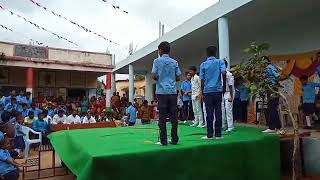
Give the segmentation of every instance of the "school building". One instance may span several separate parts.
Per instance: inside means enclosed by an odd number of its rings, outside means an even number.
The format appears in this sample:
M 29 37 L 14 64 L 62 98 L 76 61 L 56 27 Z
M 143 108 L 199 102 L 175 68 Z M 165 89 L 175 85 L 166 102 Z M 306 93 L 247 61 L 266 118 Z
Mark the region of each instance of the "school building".
M 29 45 L 4 42 L 0 42 L 0 83 L 1 91 L 7 94 L 12 90 L 24 90 L 32 92 L 33 97 L 42 96 L 54 96 L 71 97 L 96 96 L 97 78 L 107 74 L 110 82 L 111 78 L 111 74 L 113 67 L 113 57 L 111 54 L 81 51 Z

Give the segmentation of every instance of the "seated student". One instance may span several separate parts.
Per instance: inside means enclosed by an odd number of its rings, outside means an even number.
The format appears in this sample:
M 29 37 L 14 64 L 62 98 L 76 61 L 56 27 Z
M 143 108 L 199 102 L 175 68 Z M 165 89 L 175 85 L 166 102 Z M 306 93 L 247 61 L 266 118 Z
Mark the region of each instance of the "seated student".
M 20 107 L 17 103 L 17 101 L 15 97 L 12 97 L 10 102 L 5 106 L 4 111 L 10 112 L 15 111 L 21 111 Z
M 26 100 L 28 107 L 29 108 L 30 108 L 32 103 L 31 92 L 27 92 L 26 95 Z
M 102 111 L 100 115 L 98 117 L 97 122 L 108 122 L 109 121 L 106 115 L 105 111 Z
M 33 121 L 32 125 L 32 129 L 37 132 L 41 132 L 42 136 L 42 142 L 43 144 L 47 144 L 48 143 L 48 139 L 47 136 L 49 133 L 49 126 L 47 122 L 45 120 L 44 122 L 44 117 L 43 113 L 39 113 L 38 115 L 38 119 L 34 121 Z
M 49 124 L 53 123 L 52 122 L 52 118 L 50 115 L 49 117 L 48 110 L 43 110 L 44 118 L 45 121 Z
M 301 84 L 302 82 L 303 95 L 302 99 L 303 103 L 303 111 L 306 118 L 306 129 L 311 129 L 312 127 L 311 121 L 313 116 L 314 116 L 315 110 L 315 102 L 316 98 L 315 89 L 316 87 L 320 87 L 320 83 L 316 83 L 308 82 L 308 78 L 307 76 L 303 76 L 300 78 Z
M 38 114 L 43 112 L 41 111 L 43 110 L 41 110 L 38 108 L 37 108 L 35 103 L 32 103 L 31 105 L 31 109 L 30 107 L 29 111 L 33 111 L 34 112 L 34 116 L 37 117 L 38 117 Z
M 26 103 L 22 103 L 22 107 L 20 113 L 21 111 L 21 113 L 24 118 L 28 116 L 29 111 L 28 106 Z
M 127 111 L 129 122 L 129 126 L 134 126 L 136 122 L 136 109 L 131 102 L 128 103 L 129 107 L 128 106 Z
M 34 121 L 37 119 L 34 117 L 34 112 L 33 111 L 29 111 L 27 118 L 26 116 L 24 122 L 26 125 L 31 125 L 33 122 Z
M 67 116 L 65 115 L 65 111 L 61 109 L 59 110 L 58 110 L 57 114 L 54 115 L 52 122 L 52 124 L 64 124 L 67 120 Z
M 238 86 L 240 94 L 240 105 L 242 105 L 238 108 L 240 108 L 240 121 L 243 123 L 247 123 L 248 119 L 247 118 L 248 110 L 248 106 L 250 91 L 250 89 L 245 86 L 244 81 L 245 80 L 240 80 L 241 84 Z M 237 108 L 236 106 L 235 108 Z
M 88 123 L 96 123 L 96 121 L 94 117 L 92 116 L 91 111 L 88 111 L 87 114 L 83 119 L 82 123 L 85 123 L 83 124 Z
M 9 152 L 8 149 L 10 149 L 10 143 L 9 141 L 1 131 L 0 133 L 0 173 L 1 179 L 6 180 L 17 180 L 19 176 L 18 167 L 21 166 L 20 164 L 14 161 Z
M 16 131 L 14 141 L 14 147 L 15 151 L 19 153 L 20 155 L 24 150 L 25 146 L 25 142 L 24 141 L 23 136 L 26 136 L 25 135 L 22 130 L 22 127 L 24 122 L 24 118 L 21 113 L 16 113 L 16 120 L 15 127 Z
M 143 124 L 150 124 L 150 110 L 148 105 L 148 101 L 146 100 L 144 100 L 142 105 L 140 109 L 140 115 L 142 123 Z
M 79 116 L 78 115 L 77 110 L 73 110 L 71 116 L 70 114 L 67 118 L 67 122 L 66 120 L 65 124 L 81 124 L 81 120 Z
M 20 104 L 20 105 L 24 103 L 27 103 L 27 98 L 26 100 L 25 92 L 24 91 L 20 91 L 19 95 L 17 96 L 16 97 L 18 104 Z
M 48 103 L 47 111 L 47 115 L 51 117 L 52 119 L 54 117 L 55 113 L 55 109 L 53 107 L 53 103 L 51 102 Z

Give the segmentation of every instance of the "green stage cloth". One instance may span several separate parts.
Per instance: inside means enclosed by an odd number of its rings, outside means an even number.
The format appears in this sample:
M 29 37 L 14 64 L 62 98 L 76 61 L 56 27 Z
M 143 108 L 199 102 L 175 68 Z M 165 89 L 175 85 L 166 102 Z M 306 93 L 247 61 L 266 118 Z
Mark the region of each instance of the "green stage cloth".
M 76 175 L 78 180 L 206 180 L 210 179 L 215 180 L 280 180 L 280 153 L 279 137 L 272 135 L 266 135 L 261 133 L 261 129 L 242 127 L 237 127 L 235 131 L 228 135 L 224 135 L 224 140 L 214 140 L 208 141 L 199 139 L 206 134 L 206 130 L 182 125 L 179 126 L 179 134 L 180 140 L 179 145 L 160 146 L 155 144 L 158 139 L 158 127 L 155 125 L 147 125 L 125 128 L 113 128 L 60 131 L 50 135 L 51 142 L 61 158 L 71 171 Z

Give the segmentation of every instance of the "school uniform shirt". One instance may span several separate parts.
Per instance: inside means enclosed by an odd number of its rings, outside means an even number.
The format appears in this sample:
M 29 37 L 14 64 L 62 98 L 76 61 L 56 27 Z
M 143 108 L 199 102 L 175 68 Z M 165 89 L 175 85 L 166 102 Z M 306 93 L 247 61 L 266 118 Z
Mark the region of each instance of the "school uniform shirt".
M 26 116 L 24 122 L 28 124 L 32 124 L 36 119 L 35 117 L 32 119 L 27 116 L 27 118 Z
M 15 126 L 16 134 L 15 132 L 16 137 L 19 136 L 24 136 L 25 135 L 22 130 L 22 125 L 17 122 L 13 124 L 15 125 Z
M 162 95 L 171 94 L 177 94 L 176 87 L 176 77 L 181 75 L 181 72 L 177 61 L 171 58 L 170 58 L 168 54 L 163 54 L 162 56 L 154 60 L 152 69 L 152 73 L 156 75 L 157 79 L 156 84 L 156 94 Z
M 129 114 L 129 122 L 134 123 L 136 122 L 136 111 L 135 107 L 131 106 L 130 105 L 127 109 L 127 114 Z
M 226 92 L 230 92 L 230 86 L 234 87 L 234 77 L 232 73 L 228 71 L 226 71 Z M 232 93 L 234 93 L 233 91 Z
M 52 120 L 52 124 L 61 124 L 61 123 L 65 124 L 67 120 L 67 116 L 65 115 L 64 114 L 61 118 L 58 114 L 55 114 Z
M 31 98 L 27 99 L 26 97 L 26 101 L 28 105 L 28 107 L 31 107 L 32 102 L 33 102 Z
M 201 93 L 201 81 L 198 75 L 196 74 L 192 77 L 191 81 L 192 93 L 192 100 L 195 100 L 197 96 L 198 97 Z
M 42 113 L 42 110 L 38 109 L 40 108 L 36 108 L 34 109 L 30 108 L 29 111 L 33 111 L 34 112 L 34 116 L 37 117 L 38 117 L 38 114 Z
M 14 110 L 17 111 L 21 111 L 21 106 L 17 104 L 13 104 L 9 103 L 5 106 L 4 110 L 8 112 L 10 112 Z
M 52 119 L 55 114 L 55 110 L 53 109 L 48 109 L 48 117 L 49 115 Z
M 27 101 L 26 96 L 23 96 L 19 95 L 15 97 L 17 98 L 16 99 L 19 104 L 26 103 L 27 103 Z
M 224 61 L 223 61 L 212 56 L 213 57 L 208 57 L 205 62 L 202 63 L 200 67 L 200 79 L 204 81 L 204 93 L 207 93 L 222 92 L 223 90 L 221 78 L 221 74 L 226 73 L 226 69 Z
M 237 87 L 239 88 L 240 96 L 240 100 L 243 101 L 247 101 L 249 100 L 249 96 L 250 90 L 243 84 L 241 84 Z
M 12 158 L 9 152 L 7 151 L 9 150 L 0 149 L 0 175 L 2 176 L 10 172 L 15 171 L 16 171 L 16 167 L 11 164 L 5 161 L 9 161 L 13 159 Z
M 21 113 L 24 118 L 28 116 L 29 111 L 30 110 L 26 109 L 21 108 Z
M 67 122 L 66 120 L 65 124 L 73 124 L 71 123 L 77 124 L 81 124 L 81 121 L 80 116 L 76 115 L 77 116 L 73 116 L 72 114 L 67 117 Z
M 13 96 L 8 96 L 6 97 L 5 98 L 5 105 L 9 104 L 11 101 L 11 97 Z
M 96 121 L 94 117 L 92 115 L 89 120 L 87 116 L 86 115 L 83 119 L 82 123 L 86 124 L 91 123 L 96 123 Z
M 48 127 L 48 123 L 46 121 L 42 120 L 35 120 L 32 124 L 32 129 L 38 132 L 47 132 L 49 128 Z
M 192 86 L 191 81 L 186 80 L 182 82 L 181 87 L 181 91 L 186 92 L 191 92 L 192 90 Z M 184 95 L 182 96 L 183 100 L 184 101 L 190 101 L 191 99 L 191 95 Z
M 271 83 L 276 84 L 279 80 L 280 75 L 277 69 L 273 64 L 269 64 L 266 68 L 266 74 L 267 78 Z
M 320 83 L 311 83 L 311 82 L 306 84 L 302 86 L 303 94 L 303 103 L 315 103 L 316 95 L 315 89 L 316 87 L 320 87 Z

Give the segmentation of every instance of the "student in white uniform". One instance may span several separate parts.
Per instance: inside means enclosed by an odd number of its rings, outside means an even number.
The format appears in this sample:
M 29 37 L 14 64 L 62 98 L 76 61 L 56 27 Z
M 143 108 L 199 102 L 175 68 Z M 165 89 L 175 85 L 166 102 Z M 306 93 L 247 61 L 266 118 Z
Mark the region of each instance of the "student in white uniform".
M 64 114 L 64 110 L 60 110 L 59 109 L 58 114 L 54 115 L 52 122 L 52 124 L 65 124 L 67 120 L 67 116 Z
M 87 115 L 83 118 L 83 122 L 81 122 L 85 124 L 86 123 L 96 123 L 96 121 L 94 117 L 92 116 L 90 111 L 88 111 Z
M 223 120 L 222 127 L 224 129 L 226 128 L 227 133 L 228 132 L 232 132 L 230 131 L 234 130 L 233 111 L 233 101 L 235 92 L 234 89 L 234 78 L 231 72 L 227 70 L 226 73 L 226 91 L 223 96 L 222 105 L 222 122 Z M 225 60 L 224 60 L 226 68 L 227 66 L 228 68 L 228 62 Z
M 196 73 L 197 73 L 197 69 L 195 66 L 191 66 L 189 69 L 189 73 L 192 77 L 191 82 L 192 96 L 191 94 L 193 108 L 194 116 L 195 117 L 194 124 L 190 125 L 192 126 L 196 126 L 201 128 L 204 127 L 203 122 L 203 115 L 201 105 L 201 81 L 199 77 Z
M 78 114 L 76 110 L 73 110 L 72 114 L 67 117 L 67 120 L 65 124 L 81 124 L 81 120 L 79 115 Z

